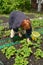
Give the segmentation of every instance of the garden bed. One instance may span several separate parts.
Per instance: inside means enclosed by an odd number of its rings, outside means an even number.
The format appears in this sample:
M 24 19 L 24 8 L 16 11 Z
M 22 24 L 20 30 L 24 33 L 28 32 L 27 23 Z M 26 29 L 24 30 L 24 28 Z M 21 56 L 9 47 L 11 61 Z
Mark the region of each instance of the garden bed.
M 26 65 L 43 65 L 43 57 L 41 58 L 41 56 L 39 52 L 40 52 L 40 50 L 43 51 L 43 43 L 40 43 L 40 45 L 39 45 L 36 43 L 37 45 L 32 46 L 30 43 L 30 46 L 28 47 L 28 49 L 27 49 L 27 54 L 26 55 L 27 56 L 27 60 L 29 63 L 27 64 Z M 4 52 L 4 49 L 3 50 L 2 49 L 0 50 L 0 59 L 4 63 L 4 65 L 15 65 L 15 62 L 19 63 L 19 59 L 18 62 L 14 60 L 17 59 L 16 57 L 17 57 L 18 54 L 18 59 L 20 58 L 22 60 L 20 57 L 21 54 L 21 57 L 23 57 L 21 53 L 22 51 L 19 50 L 21 49 L 23 44 L 20 43 L 20 44 L 15 44 L 15 45 L 13 45 L 12 49 L 14 49 L 15 48 L 16 49 L 16 52 L 15 53 L 13 53 L 13 55 L 10 56 L 10 58 L 5 55 L 7 54 L 7 51 Z M 36 53 L 36 50 L 39 49 L 39 52 L 37 51 L 37 53 L 35 57 L 34 53 Z M 23 49 L 24 51 L 23 52 L 25 51 L 26 52 L 25 50 L 26 50 L 25 48 L 25 45 L 24 45 L 24 49 Z M 9 55 L 8 56 L 10 55 L 9 52 L 12 53 L 9 51 L 8 53 Z M 28 53 L 30 53 L 29 56 L 27 55 Z M 29 50 L 29 47 L 31 50 Z M 24 54 L 24 57 L 25 57 L 25 54 Z M 19 52 L 17 53 L 17 51 Z M 37 55 L 39 53 L 39 55 Z M 21 60 L 20 62 L 22 62 Z M 16 65 L 18 65 L 17 63 Z M 32 43 L 35 44 L 35 43 Z M 10 47 L 7 47 L 10 48 Z M 32 50 L 32 53 L 31 53 Z M 13 48 L 13 47 L 15 47 Z M 20 55 L 19 54 L 20 53 Z M 27 48 L 27 47 L 26 47 Z M 8 50 L 8 49 L 7 49 Z M 12 51 L 13 51 L 13 50 Z M 29 50 L 29 51 L 28 51 Z M 30 52 L 29 52 L 30 51 Z M 36 57 L 37 56 L 37 57 Z M 38 57 L 39 57 L 39 58 Z M 26 58 L 25 58 L 26 59 Z M 25 62 L 26 62 L 26 61 Z M 25 64 L 24 65 L 25 65 Z
M 23 38 L 23 40 L 20 40 L 18 44 L 15 44 L 11 46 L 2 48 L 1 50 L 0 48 L 0 62 L 1 60 L 4 64 L 5 65 L 43 65 L 43 34 L 41 35 L 42 37 L 37 41 L 33 41 L 31 40 L 28 44 L 26 40 L 26 39 Z M 7 35 L 4 31 L 4 33 L 1 34 L 3 34 L 2 37 L 1 36 L 0 41 L 2 39 L 3 40 L 7 38 L 9 38 L 10 33 L 9 35 L 10 30 L 8 33 L 7 31 Z M 2 45 L 8 42 L 9 41 L 10 44 L 11 40 L 12 39 L 8 40 L 7 41 L 2 44 Z M 6 31 L 6 29 L 2 30 L 3 28 L 0 30 L 3 31 L 5 30 Z M 36 25 L 33 25 L 34 29 Z M 38 25 L 41 27 L 41 24 L 40 26 L 38 22 L 38 24 L 37 27 Z M 7 36 L 3 36 L 5 34 Z M 33 21 L 32 25 L 34 23 Z M 14 44 L 16 42 L 15 40 Z M 43 29 L 42 31 L 41 34 L 43 31 Z M 0 45 L 1 47 L 1 43 Z M 6 21 L 7 21 L 7 20 L 6 19 Z M 37 23 L 36 22 L 36 24 L 37 24 Z M 8 28 L 7 30 L 8 31 Z M 17 39 L 17 41 L 18 41 L 18 40 Z M 42 26 L 42 27 L 43 27 L 43 26 Z

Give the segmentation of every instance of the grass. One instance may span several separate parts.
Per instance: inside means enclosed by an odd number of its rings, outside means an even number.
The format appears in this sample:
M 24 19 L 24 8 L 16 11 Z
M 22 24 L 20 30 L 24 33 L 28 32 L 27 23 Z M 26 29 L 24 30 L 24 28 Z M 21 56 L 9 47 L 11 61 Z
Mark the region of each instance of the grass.
M 26 11 L 24 12 L 25 14 L 34 15 L 36 18 L 39 17 L 43 16 L 43 12 L 39 12 L 39 13 L 36 11 Z
M 3 18 L 3 16 L 7 18 L 9 18 L 9 14 L 0 14 L 0 18 L 2 16 Z
M 3 20 L 0 20 L 0 23 L 3 23 Z
M 33 11 L 29 11 L 31 10 L 27 11 L 24 11 L 25 14 L 28 15 L 26 14 L 30 15 L 34 15 L 35 17 L 39 17 L 43 16 L 43 12 L 37 13 L 39 12 Z M 9 14 L 0 14 L 0 16 L 4 16 L 8 18 L 9 18 Z

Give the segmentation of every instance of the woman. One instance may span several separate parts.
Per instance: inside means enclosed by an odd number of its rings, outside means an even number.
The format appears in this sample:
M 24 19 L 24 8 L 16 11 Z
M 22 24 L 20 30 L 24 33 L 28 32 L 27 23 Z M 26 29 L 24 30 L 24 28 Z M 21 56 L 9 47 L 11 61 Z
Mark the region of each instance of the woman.
M 21 28 L 22 33 L 24 33 L 26 37 L 28 42 L 29 42 L 29 40 L 32 30 L 31 23 L 29 19 L 28 17 L 27 19 L 27 17 L 23 12 L 19 11 L 14 11 L 10 13 L 9 23 L 9 27 L 11 30 L 11 35 L 10 36 L 12 39 L 17 32 L 19 33 L 18 34 L 21 38 L 22 36 L 21 32 L 18 32 L 19 30 L 17 29 Z

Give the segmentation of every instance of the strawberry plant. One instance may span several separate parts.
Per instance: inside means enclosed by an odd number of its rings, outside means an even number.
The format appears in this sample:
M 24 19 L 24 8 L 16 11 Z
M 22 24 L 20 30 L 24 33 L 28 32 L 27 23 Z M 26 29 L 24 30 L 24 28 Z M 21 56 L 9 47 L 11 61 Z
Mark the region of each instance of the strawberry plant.
M 40 59 L 40 57 L 43 58 L 43 51 L 41 49 L 37 49 L 35 53 L 34 54 L 37 59 Z
M 35 40 L 37 44 L 38 42 L 39 44 L 42 42 L 41 38 L 42 40 L 42 36 L 41 36 Z
M 26 42 L 26 39 L 24 39 L 19 42 L 23 44 Z
M 26 46 L 25 46 L 21 49 L 17 50 L 17 54 L 20 55 L 24 56 L 22 57 L 26 57 L 30 56 L 30 55 L 32 52 L 31 48 L 29 48 Z
M 32 52 L 31 48 L 25 47 L 23 47 L 21 51 L 21 55 L 23 55 L 25 57 L 31 56 L 30 55 Z
M 12 55 L 14 55 L 16 51 L 15 47 L 13 46 L 9 47 L 6 47 L 1 50 L 5 55 L 7 59 L 10 59 Z
M 30 41 L 28 43 L 26 39 L 24 39 L 19 42 L 23 45 L 21 46 L 32 46 L 33 43 Z
M 19 56 L 17 55 L 15 59 L 15 61 L 14 65 L 27 65 L 29 62 L 26 60 L 28 59 L 21 56 Z
M 13 55 L 15 54 L 16 50 L 14 46 L 12 46 L 7 49 L 5 54 L 8 59 Z
M 10 35 L 10 30 L 6 31 L 5 30 L 5 35 L 8 36 Z
M 6 47 L 1 50 L 3 54 L 4 53 L 5 54 L 7 49 L 9 48 L 7 47 Z
M 34 43 L 33 46 L 35 48 L 40 48 L 40 44 L 38 43 Z
M 41 36 L 35 40 L 33 44 L 33 47 L 36 48 L 40 48 L 40 43 L 43 41 L 41 39 L 43 38 Z
M 4 26 L 0 26 L 0 31 L 4 30 Z
M 22 45 L 25 46 L 29 47 L 33 45 L 33 44 L 30 40 L 29 42 L 25 41 L 26 42 Z

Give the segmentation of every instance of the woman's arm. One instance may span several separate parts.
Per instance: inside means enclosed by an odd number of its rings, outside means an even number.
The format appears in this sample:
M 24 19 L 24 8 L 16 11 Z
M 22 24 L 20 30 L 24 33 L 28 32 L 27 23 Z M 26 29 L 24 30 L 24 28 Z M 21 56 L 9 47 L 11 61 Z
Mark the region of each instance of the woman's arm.
M 31 37 L 30 36 L 32 32 L 32 27 L 28 30 L 26 30 L 27 37 Z
M 28 30 L 26 30 L 26 35 L 27 41 L 28 43 L 31 38 L 32 28 L 32 27 Z

